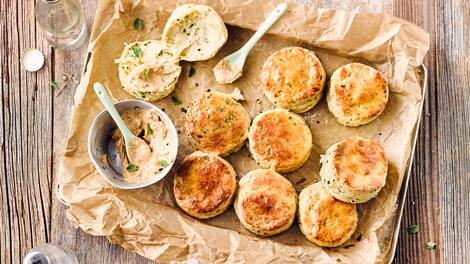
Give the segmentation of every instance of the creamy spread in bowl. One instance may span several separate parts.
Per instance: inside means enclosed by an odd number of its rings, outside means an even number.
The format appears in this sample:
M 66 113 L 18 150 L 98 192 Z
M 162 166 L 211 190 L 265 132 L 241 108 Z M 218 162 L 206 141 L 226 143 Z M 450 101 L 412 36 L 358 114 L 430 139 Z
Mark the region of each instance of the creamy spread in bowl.
M 143 144 L 147 144 L 150 149 L 150 153 L 138 150 L 142 149 L 146 146 L 139 146 L 136 151 L 133 162 L 129 161 L 126 154 L 124 141 L 121 132 L 117 129 L 113 131 L 112 138 L 116 143 L 122 163 L 122 175 L 125 180 L 132 183 L 145 182 L 161 172 L 167 167 L 174 162 L 175 157 L 174 148 L 175 143 L 170 134 L 168 128 L 156 111 L 152 110 L 131 110 L 120 114 L 122 118 L 129 129 L 133 134 L 143 139 Z
M 97 170 L 103 178 L 114 186 L 124 189 L 132 189 L 144 187 L 159 181 L 170 171 L 176 159 L 178 148 L 178 136 L 175 128 L 171 120 L 162 110 L 150 103 L 139 100 L 127 100 L 114 104 L 129 129 L 135 136 L 139 137 L 145 146 L 136 146 L 135 154 L 132 154 L 132 163 L 128 160 L 122 135 L 106 110 L 102 111 L 95 119 L 90 129 L 88 140 L 88 150 L 90 158 Z M 147 151 L 138 151 L 141 147 Z

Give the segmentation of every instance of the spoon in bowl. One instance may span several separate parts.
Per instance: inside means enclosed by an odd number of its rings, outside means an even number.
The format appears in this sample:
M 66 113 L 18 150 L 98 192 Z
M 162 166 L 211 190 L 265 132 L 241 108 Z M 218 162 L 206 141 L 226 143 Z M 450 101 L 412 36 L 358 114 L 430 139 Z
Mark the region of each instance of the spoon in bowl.
M 288 7 L 286 3 L 280 3 L 275 9 L 263 23 L 260 27 L 255 33 L 247 42 L 244 46 L 237 51 L 227 56 L 223 59 L 215 66 L 213 70 L 215 78 L 218 83 L 223 84 L 231 83 L 241 77 L 243 69 L 244 64 L 247 56 L 253 47 L 277 20 L 284 14 Z
M 125 144 L 126 155 L 130 163 L 136 164 L 140 157 L 147 157 L 151 152 L 149 145 L 142 139 L 136 136 L 128 129 L 123 120 L 116 109 L 105 88 L 101 83 L 95 81 L 94 86 L 94 90 L 97 95 L 116 124 L 121 132 L 122 133 Z

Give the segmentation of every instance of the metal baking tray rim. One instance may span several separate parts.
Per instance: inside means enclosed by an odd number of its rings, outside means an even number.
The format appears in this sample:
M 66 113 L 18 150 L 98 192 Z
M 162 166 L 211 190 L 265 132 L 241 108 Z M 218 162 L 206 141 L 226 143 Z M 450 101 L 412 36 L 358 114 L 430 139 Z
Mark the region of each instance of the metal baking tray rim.
M 387 255 L 386 254 L 385 262 L 389 264 L 393 262 L 396 252 L 401 222 L 403 215 L 404 206 L 406 199 L 407 192 L 410 179 L 417 141 L 419 134 L 420 123 L 423 113 L 424 102 L 427 88 L 428 76 L 428 72 L 427 68 L 424 64 L 421 65 L 422 75 L 422 98 L 419 113 L 418 119 L 415 127 L 415 131 L 409 163 L 406 170 L 405 175 L 404 182 L 403 180 L 399 196 L 399 207 L 395 216 L 394 234 L 391 242 L 391 246 Z

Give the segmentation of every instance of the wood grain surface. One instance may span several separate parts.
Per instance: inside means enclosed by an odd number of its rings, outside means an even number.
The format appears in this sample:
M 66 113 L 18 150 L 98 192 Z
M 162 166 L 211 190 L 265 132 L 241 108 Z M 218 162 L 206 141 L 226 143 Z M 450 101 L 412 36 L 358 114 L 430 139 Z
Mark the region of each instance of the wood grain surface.
M 112 244 L 102 237 L 93 237 L 73 227 L 65 217 L 65 206 L 56 200 L 54 191 L 59 158 L 63 150 L 70 118 L 70 112 L 76 85 L 72 80 L 62 81 L 63 73 L 79 79 L 86 54 L 86 47 L 73 51 L 53 50 L 46 42 L 34 18 L 34 1 L 0 0 L 1 29 L 0 40 L 1 79 L 0 136 L 0 263 L 20 263 L 26 252 L 36 245 L 51 242 L 70 249 L 77 254 L 80 263 L 155 263 Z M 400 234 L 395 263 L 470 263 L 470 150 L 470 22 L 470 4 L 468 0 L 391 0 L 387 1 L 367 0 L 322 0 L 310 2 L 320 7 L 351 9 L 359 11 L 383 11 L 413 22 L 431 33 L 431 48 L 425 61 L 429 71 L 429 82 L 416 152 Z M 30 48 L 38 48 L 46 55 L 45 67 L 36 73 L 28 73 L 20 65 L 21 53 Z M 83 2 L 88 26 L 91 27 L 97 3 L 92 0 Z M 58 96 L 48 85 L 48 80 L 59 80 L 67 85 Z M 419 225 L 419 233 L 409 234 L 405 228 L 414 224 Z M 426 249 L 425 245 L 429 240 L 438 244 L 435 250 Z

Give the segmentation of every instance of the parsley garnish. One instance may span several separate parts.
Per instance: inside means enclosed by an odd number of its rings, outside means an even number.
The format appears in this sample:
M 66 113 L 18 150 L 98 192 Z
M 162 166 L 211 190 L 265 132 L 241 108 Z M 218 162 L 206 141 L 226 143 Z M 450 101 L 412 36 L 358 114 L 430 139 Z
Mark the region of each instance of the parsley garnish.
M 176 96 L 172 96 L 171 98 L 174 104 L 177 105 L 181 105 L 182 103 L 183 102 L 179 100 Z
M 138 46 L 136 45 L 132 47 L 132 53 L 134 54 L 131 54 L 135 57 L 141 57 L 142 53 L 142 49 Z
M 165 160 L 160 160 L 160 165 L 165 168 L 165 167 L 169 166 L 169 163 Z
M 134 24 L 134 29 L 138 31 L 140 31 L 143 27 L 143 22 L 140 18 L 136 18 L 134 21 L 133 26 Z
M 139 168 L 137 165 L 130 163 L 126 168 L 127 171 L 130 172 L 136 172 Z
M 144 80 L 148 80 L 149 76 L 153 71 L 152 69 L 145 69 L 140 73 L 139 77 Z
M 432 250 L 436 248 L 436 244 L 433 242 L 427 242 L 426 244 L 426 248 L 430 250 Z
M 60 88 L 59 84 L 55 81 L 49 81 L 49 85 L 55 90 L 59 90 Z
M 194 67 L 191 65 L 190 70 L 189 68 L 188 76 L 191 77 L 195 74 L 196 71 Z
M 414 234 L 418 232 L 419 228 L 419 226 L 417 225 L 412 225 L 407 228 L 408 232 Z
M 150 135 L 154 134 L 153 133 L 153 130 L 150 125 L 151 124 L 147 123 L 147 129 L 146 133 Z

